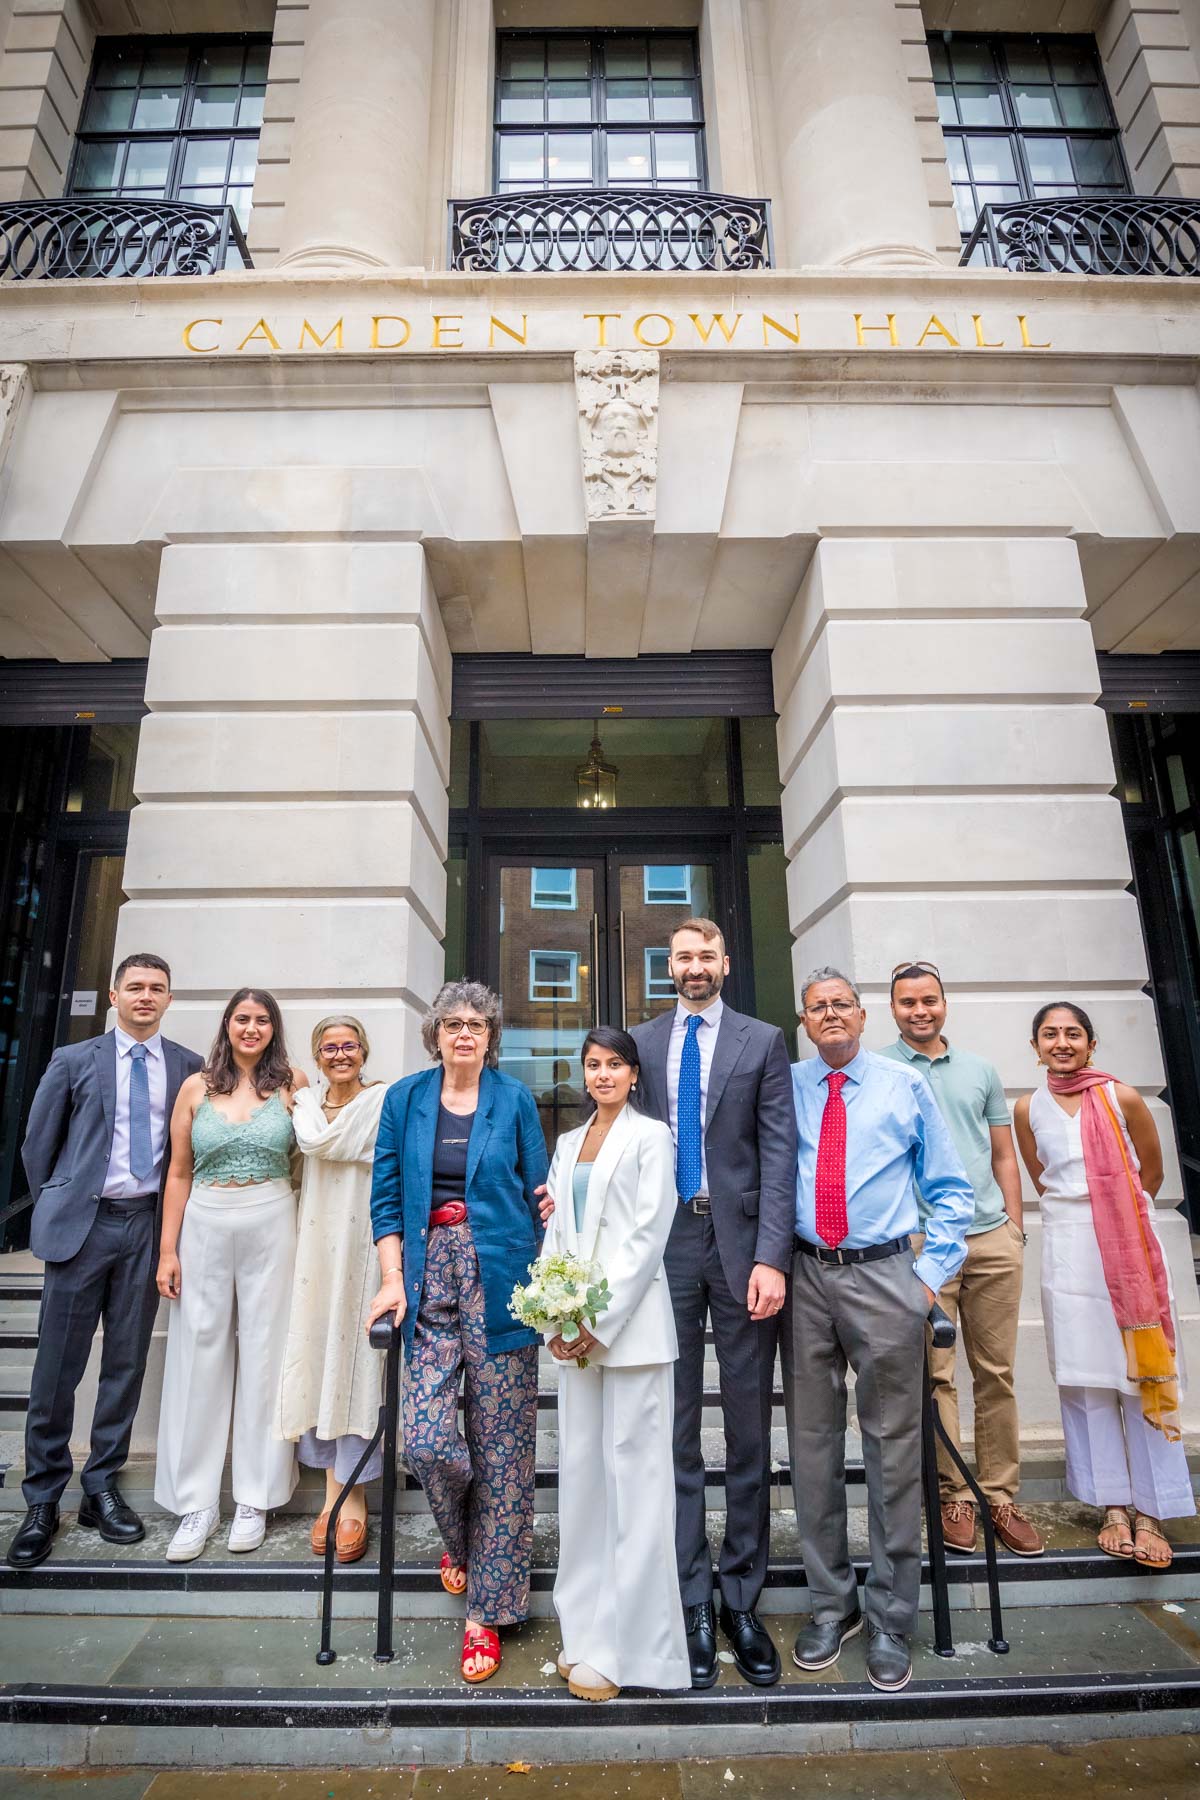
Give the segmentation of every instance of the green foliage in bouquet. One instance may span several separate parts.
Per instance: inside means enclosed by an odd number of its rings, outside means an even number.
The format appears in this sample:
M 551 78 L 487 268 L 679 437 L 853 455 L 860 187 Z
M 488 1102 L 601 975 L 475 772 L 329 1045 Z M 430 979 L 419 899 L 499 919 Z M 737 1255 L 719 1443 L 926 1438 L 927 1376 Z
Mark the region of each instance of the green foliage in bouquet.
M 519 1323 L 541 1334 L 560 1335 L 567 1344 L 578 1338 L 583 1322 L 594 1328 L 599 1314 L 608 1308 L 611 1296 L 607 1279 L 597 1264 L 564 1253 L 540 1258 L 531 1266 L 529 1284 L 514 1288 L 509 1308 L 511 1314 Z M 578 1358 L 578 1366 L 587 1367 L 587 1358 Z

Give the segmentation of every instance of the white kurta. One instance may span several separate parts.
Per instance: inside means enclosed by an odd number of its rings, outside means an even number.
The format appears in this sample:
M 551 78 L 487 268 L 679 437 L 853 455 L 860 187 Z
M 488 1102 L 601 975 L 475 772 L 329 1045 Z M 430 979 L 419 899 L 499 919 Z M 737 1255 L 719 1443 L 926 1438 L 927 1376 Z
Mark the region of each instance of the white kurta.
M 1044 1087 L 1031 1095 L 1029 1121 L 1043 1169 L 1041 1295 L 1051 1373 L 1059 1387 L 1109 1388 L 1134 1396 L 1141 1390 L 1128 1378 L 1126 1353 L 1105 1279 L 1086 1181 L 1080 1115 L 1069 1116 Z M 1132 1166 L 1139 1167 L 1115 1092 L 1115 1083 L 1105 1089 L 1121 1124 Z M 1182 1348 L 1173 1293 L 1170 1302 L 1175 1323 L 1180 1391 L 1183 1386 Z M 1149 1205 L 1149 1219 L 1156 1236 L 1153 1203 Z
M 291 1308 L 279 1398 L 279 1432 L 284 1439 L 296 1441 L 308 1430 L 329 1441 L 350 1434 L 368 1439 L 375 1432 L 381 1396 L 382 1356 L 370 1347 L 364 1332 L 370 1301 L 378 1285 L 370 1211 L 373 1154 L 386 1087 L 382 1081 L 367 1088 L 329 1121 L 311 1088 L 298 1091 L 292 1115 L 297 1141 L 304 1155 L 297 1246 Z

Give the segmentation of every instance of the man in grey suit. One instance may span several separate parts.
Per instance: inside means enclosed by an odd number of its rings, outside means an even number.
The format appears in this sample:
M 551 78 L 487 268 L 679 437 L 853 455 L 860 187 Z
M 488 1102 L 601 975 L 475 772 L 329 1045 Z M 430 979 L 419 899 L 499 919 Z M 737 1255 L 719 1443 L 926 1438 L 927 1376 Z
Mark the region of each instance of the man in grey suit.
M 726 1450 L 726 1530 L 719 1557 L 720 1622 L 743 1678 L 762 1687 L 780 1679 L 780 1659 L 755 1610 L 768 1565 L 771 1402 L 778 1327 L 792 1256 L 797 1139 L 787 1052 L 781 1030 L 727 1008 L 719 996 L 729 965 L 721 930 L 709 919 L 691 919 L 676 927 L 670 943 L 670 971 L 679 997 L 675 1009 L 633 1030 L 641 1058 L 640 1092 L 647 1112 L 670 1124 L 676 1143 L 678 1208 L 664 1258 L 680 1344 L 675 1377 L 674 1451 L 677 1505 L 677 1560 L 694 1687 L 709 1688 L 717 1678 L 711 1554 L 706 1531 L 704 1462 L 701 1439 L 706 1325 L 710 1315 L 720 1376 Z
M 197 1054 L 160 1036 L 160 1022 L 171 1001 L 169 967 L 155 954 L 135 954 L 119 964 L 110 994 L 118 1025 L 102 1037 L 56 1050 L 35 1095 L 21 1156 L 35 1201 L 30 1246 L 46 1267 L 26 1430 L 24 1497 L 28 1511 L 6 1554 L 11 1566 L 30 1569 L 47 1558 L 59 1520 L 59 1501 L 72 1471 L 70 1444 L 75 1398 L 97 1327 L 103 1321 L 103 1347 L 88 1459 L 82 1472 L 79 1522 L 113 1543 L 133 1543 L 145 1535 L 142 1522 L 120 1495 L 116 1479 L 126 1460 L 158 1302 L 154 1281 L 158 1211 L 169 1158 L 169 1121 L 180 1084 L 202 1064 Z

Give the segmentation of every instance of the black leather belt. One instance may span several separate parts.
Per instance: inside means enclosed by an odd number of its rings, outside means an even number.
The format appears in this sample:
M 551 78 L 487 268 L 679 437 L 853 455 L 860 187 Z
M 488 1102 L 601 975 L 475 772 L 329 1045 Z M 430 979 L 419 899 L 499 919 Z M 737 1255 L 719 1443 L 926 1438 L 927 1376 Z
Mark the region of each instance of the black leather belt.
M 159 1197 L 156 1192 L 148 1195 L 100 1197 L 100 1207 L 118 1215 L 124 1212 L 135 1212 L 148 1211 L 157 1207 Z
M 912 1253 L 910 1240 L 906 1235 L 884 1243 L 858 1248 L 837 1248 L 816 1245 L 797 1236 L 794 1241 L 796 1250 L 826 1264 L 847 1265 L 875 1262 L 906 1251 Z
M 711 1201 L 708 1195 L 699 1194 L 686 1201 L 681 1201 L 681 1205 L 687 1210 L 691 1211 L 697 1216 L 711 1216 Z

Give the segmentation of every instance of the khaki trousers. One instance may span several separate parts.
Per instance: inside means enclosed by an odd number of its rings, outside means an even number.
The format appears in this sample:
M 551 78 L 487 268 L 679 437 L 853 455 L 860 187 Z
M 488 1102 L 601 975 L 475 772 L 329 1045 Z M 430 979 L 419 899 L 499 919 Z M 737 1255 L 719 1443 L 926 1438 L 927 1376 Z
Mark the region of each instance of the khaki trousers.
M 1014 1388 L 1014 1370 L 1023 1269 L 1023 1246 L 1020 1232 L 1008 1218 L 991 1231 L 967 1237 L 967 1258 L 958 1274 L 941 1289 L 936 1299 L 946 1313 L 958 1323 L 973 1382 L 975 1417 L 975 1461 L 980 1486 L 992 1508 L 1014 1501 L 1019 1483 L 1019 1423 Z M 956 1352 L 929 1350 L 929 1364 L 933 1393 L 944 1428 L 961 1450 L 958 1398 L 955 1384 Z M 972 1500 L 971 1493 L 939 1441 L 938 1450 L 940 1491 L 943 1503 Z

